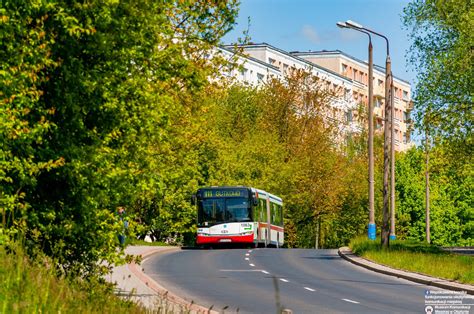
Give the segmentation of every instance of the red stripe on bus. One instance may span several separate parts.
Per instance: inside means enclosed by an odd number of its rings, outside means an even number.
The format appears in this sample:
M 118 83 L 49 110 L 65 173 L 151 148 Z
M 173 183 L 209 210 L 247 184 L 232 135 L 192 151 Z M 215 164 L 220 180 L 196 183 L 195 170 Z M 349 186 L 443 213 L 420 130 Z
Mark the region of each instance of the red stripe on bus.
M 284 228 L 279 226 L 271 225 L 271 230 L 279 231 L 280 232 L 284 232 Z M 259 223 L 259 228 L 267 228 L 268 223 Z
M 254 241 L 254 236 L 255 235 L 251 234 L 250 235 L 246 235 L 240 236 L 241 235 L 233 236 L 205 236 L 197 235 L 197 239 L 196 241 L 198 245 L 202 244 L 219 243 L 253 243 Z

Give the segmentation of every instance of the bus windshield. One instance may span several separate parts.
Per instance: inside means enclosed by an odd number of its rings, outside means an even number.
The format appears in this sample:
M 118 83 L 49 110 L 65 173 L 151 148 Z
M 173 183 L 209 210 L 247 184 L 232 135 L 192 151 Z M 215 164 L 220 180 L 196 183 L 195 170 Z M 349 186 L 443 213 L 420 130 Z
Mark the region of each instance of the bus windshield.
M 242 222 L 251 221 L 251 212 L 248 200 L 247 198 L 206 198 L 198 202 L 198 225 L 213 225 L 217 223 L 230 222 Z

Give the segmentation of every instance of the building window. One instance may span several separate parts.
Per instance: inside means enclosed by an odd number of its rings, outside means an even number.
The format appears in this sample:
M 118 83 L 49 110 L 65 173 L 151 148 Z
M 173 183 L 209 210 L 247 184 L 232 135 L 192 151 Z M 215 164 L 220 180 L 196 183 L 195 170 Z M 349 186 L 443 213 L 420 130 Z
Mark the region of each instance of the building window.
M 403 121 L 404 123 L 408 123 L 410 119 L 410 114 L 409 112 L 405 112 L 404 110 L 403 115 Z
M 352 110 L 348 110 L 346 113 L 346 121 L 349 123 L 353 121 L 353 115 Z
M 375 98 L 375 106 L 376 108 L 380 108 L 381 106 L 381 102 L 380 98 Z
M 378 86 L 382 86 L 383 84 L 383 80 L 378 79 Z
M 271 58 L 267 59 L 269 60 L 269 64 L 274 65 L 276 62 L 276 60 Z
M 264 75 L 260 73 L 257 73 L 257 78 L 259 82 L 263 81 L 264 77 Z
M 246 68 L 242 68 L 240 71 L 240 73 L 243 79 L 246 80 L 247 80 L 247 76 L 248 70 Z
M 346 64 L 342 64 L 342 70 L 343 74 L 345 74 L 347 70 L 347 65 Z
M 283 64 L 283 71 L 286 73 L 288 69 L 288 65 L 287 64 Z
M 344 92 L 344 98 L 346 101 L 350 101 L 351 99 L 351 93 L 350 89 L 345 89 Z
M 403 132 L 403 143 L 406 144 L 407 144 L 407 133 L 405 132 Z
M 403 91 L 403 98 L 404 100 L 408 100 L 408 92 L 407 91 Z

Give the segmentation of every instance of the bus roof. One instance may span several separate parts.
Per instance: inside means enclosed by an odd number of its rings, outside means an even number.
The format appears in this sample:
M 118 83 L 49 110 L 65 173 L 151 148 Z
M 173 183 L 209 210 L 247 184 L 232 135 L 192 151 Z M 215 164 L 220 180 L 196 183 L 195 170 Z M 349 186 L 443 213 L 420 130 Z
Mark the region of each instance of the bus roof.
M 242 189 L 246 189 L 252 192 L 253 193 L 257 192 L 260 195 L 268 196 L 272 199 L 279 202 L 283 202 L 281 198 L 277 196 L 266 191 L 251 187 L 247 186 L 239 185 L 235 185 L 237 186 L 211 186 L 199 188 L 198 191 L 200 190 L 229 189 L 237 189 L 241 188 Z

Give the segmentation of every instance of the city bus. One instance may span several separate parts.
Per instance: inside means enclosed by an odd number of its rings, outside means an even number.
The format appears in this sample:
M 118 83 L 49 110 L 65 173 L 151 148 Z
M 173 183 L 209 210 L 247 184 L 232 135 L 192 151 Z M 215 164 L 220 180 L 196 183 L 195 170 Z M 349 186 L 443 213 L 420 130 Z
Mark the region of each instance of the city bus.
M 224 186 L 220 187 L 207 187 L 198 189 L 197 193 L 192 197 L 193 203 L 197 208 L 197 237 L 196 242 L 198 246 L 205 247 L 220 244 L 233 243 L 248 244 L 255 247 L 260 246 L 270 246 L 281 247 L 284 242 L 283 209 L 282 199 L 265 191 L 250 187 L 240 186 Z

